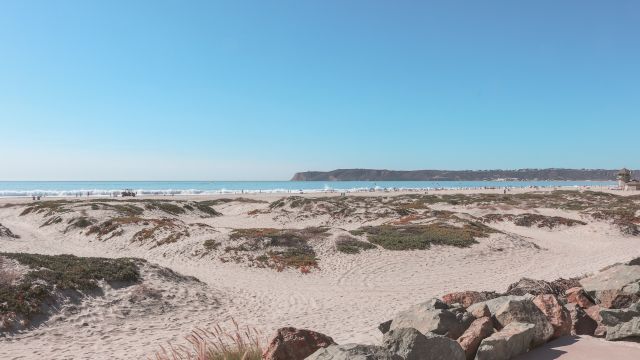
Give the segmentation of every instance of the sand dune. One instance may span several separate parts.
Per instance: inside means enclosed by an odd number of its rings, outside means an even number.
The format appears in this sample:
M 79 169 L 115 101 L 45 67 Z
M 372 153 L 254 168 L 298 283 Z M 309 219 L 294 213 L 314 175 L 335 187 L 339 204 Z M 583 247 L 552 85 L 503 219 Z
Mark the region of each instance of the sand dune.
M 640 256 L 637 237 L 625 235 L 610 221 L 593 219 L 581 211 L 539 207 L 468 205 L 443 203 L 429 204 L 429 209 L 449 211 L 476 219 L 491 213 L 531 213 L 585 220 L 587 225 L 551 229 L 519 226 L 507 221 L 488 224 L 501 232 L 477 239 L 478 244 L 463 248 L 435 245 L 426 250 L 394 251 L 378 248 L 354 254 L 346 254 L 336 251 L 335 238 L 363 225 L 377 225 L 400 219 L 405 215 L 385 211 L 392 205 L 366 194 L 362 198 L 373 199 L 370 203 L 355 201 L 353 213 L 343 217 L 325 211 L 317 204 L 271 209 L 270 204 L 281 197 L 274 195 L 255 195 L 251 198 L 262 202 L 233 201 L 216 203 L 210 207 L 223 215 L 211 217 L 195 210 L 173 215 L 158 209 L 146 210 L 138 215 L 148 219 L 172 219 L 178 232 L 185 228 L 188 234 L 173 242 L 161 243 L 170 234 L 158 229 L 158 238 L 132 243 L 132 237 L 147 226 L 140 223 L 124 226 L 122 234 L 108 239 L 86 234 L 89 228 L 68 228 L 71 218 L 86 216 L 99 225 L 114 215 L 114 211 L 102 208 L 93 210 L 89 199 L 70 204 L 73 211 L 47 216 L 44 212 L 21 215 L 32 202 L 26 201 L 14 206 L 0 206 L 0 222 L 20 238 L 0 237 L 0 251 L 51 254 L 74 254 L 79 256 L 138 257 L 199 279 L 206 284 L 195 286 L 191 283 L 150 280 L 165 292 L 175 294 L 172 305 L 160 310 L 148 309 L 148 313 L 122 314 L 123 308 L 110 303 L 109 296 L 88 300 L 81 313 L 53 318 L 37 329 L 0 339 L 0 358 L 23 359 L 48 358 L 135 359 L 150 355 L 162 344 L 181 342 L 181 338 L 195 327 L 205 327 L 217 323 L 228 324 L 232 318 L 241 324 L 255 327 L 267 336 L 277 327 L 288 326 L 308 328 L 331 335 L 339 343 L 352 342 L 375 343 L 382 338 L 376 326 L 398 311 L 428 298 L 459 290 L 505 290 L 508 285 L 523 277 L 549 280 L 586 274 L 611 264 Z M 220 261 L 228 256 L 224 248 L 235 244 L 228 239 L 234 228 L 301 228 L 321 225 L 329 226 L 328 237 L 308 240 L 319 259 L 319 267 L 306 275 L 294 268 L 285 268 L 282 272 L 251 265 L 251 261 Z M 208 251 L 202 245 L 207 239 L 219 243 L 216 249 Z M 61 216 L 60 222 L 42 226 L 51 216 Z M 185 201 L 206 200 L 201 198 L 179 198 Z M 1 200 L 6 205 L 16 200 Z

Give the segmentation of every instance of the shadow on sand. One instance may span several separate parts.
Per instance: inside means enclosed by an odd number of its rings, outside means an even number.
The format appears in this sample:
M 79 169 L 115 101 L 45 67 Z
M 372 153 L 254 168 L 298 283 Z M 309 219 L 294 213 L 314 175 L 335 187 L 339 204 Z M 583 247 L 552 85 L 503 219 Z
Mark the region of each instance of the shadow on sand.
M 550 342 L 543 345 L 526 354 L 520 356 L 515 359 L 520 360 L 550 360 L 559 358 L 562 355 L 568 353 L 565 351 L 557 348 L 568 346 L 573 344 L 577 342 L 580 338 L 573 336 L 563 337 Z

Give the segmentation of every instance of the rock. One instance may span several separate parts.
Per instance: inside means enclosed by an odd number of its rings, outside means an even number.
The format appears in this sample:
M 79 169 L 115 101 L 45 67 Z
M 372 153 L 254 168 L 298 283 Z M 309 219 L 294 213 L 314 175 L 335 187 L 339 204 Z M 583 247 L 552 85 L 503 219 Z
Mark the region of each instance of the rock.
M 579 285 L 578 279 L 558 279 L 551 282 L 526 278 L 522 278 L 517 282 L 510 285 L 504 295 L 512 295 L 521 296 L 527 294 L 535 295 L 548 294 L 559 296 L 563 295 L 566 290 Z
M 584 309 L 588 316 L 590 317 L 599 324 L 601 324 L 602 320 L 602 318 L 600 314 L 601 307 L 598 305 L 594 305 L 594 306 Z
M 512 322 L 506 326 L 500 331 L 495 333 L 481 342 L 475 357 L 476 360 L 507 360 L 524 353 L 530 349 L 532 341 L 534 337 L 535 325 L 526 323 Z
M 488 300 L 499 296 L 497 293 L 493 292 L 463 291 L 461 292 L 456 292 L 447 294 L 442 297 L 442 301 L 447 304 L 451 305 L 457 303 L 461 305 L 465 308 L 475 303 Z
M 457 340 L 464 352 L 467 359 L 473 359 L 482 340 L 490 336 L 493 332 L 493 322 L 490 317 L 482 317 L 475 320 L 465 332 Z
M 332 338 L 320 333 L 303 329 L 298 329 L 291 327 L 277 329 L 276 333 L 263 353 L 263 360 L 300 360 L 304 359 L 315 352 L 320 348 L 324 348 L 335 343 Z
M 519 322 L 533 324 L 534 326 L 532 345 L 535 347 L 545 343 L 550 339 L 554 332 L 553 327 L 546 317 L 531 300 L 527 299 L 521 300 L 510 300 L 504 304 L 498 309 L 494 315 L 497 322 L 503 327 L 513 322 Z
M 606 326 L 602 322 L 602 318 L 600 314 L 600 310 L 602 309 L 599 305 L 595 305 L 589 308 L 584 309 L 586 314 L 597 323 L 596 331 L 595 329 L 593 336 L 600 337 L 604 337 L 606 334 Z
M 635 317 L 640 316 L 640 301 L 639 303 L 634 304 L 628 308 L 624 309 L 602 309 L 599 311 L 600 319 L 602 324 L 608 327 L 619 325 L 621 323 L 627 322 L 631 320 Z
M 404 328 L 414 328 L 424 334 L 431 332 L 440 335 L 444 335 L 456 340 L 469 326 L 474 319 L 470 314 L 466 312 L 454 311 L 447 309 L 447 305 L 436 299 L 433 300 L 420 304 L 414 306 L 405 311 L 400 312 L 392 319 L 389 330 Z
M 612 341 L 620 340 L 635 341 L 640 341 L 640 317 L 635 317 L 630 320 L 626 322 L 624 322 L 612 327 L 607 327 L 606 339 Z
M 636 301 L 640 300 L 640 297 L 637 291 L 633 293 L 627 293 L 624 291 L 630 287 L 626 286 L 620 290 L 606 290 L 598 293 L 599 306 L 606 308 L 618 309 L 627 307 Z
M 422 334 L 418 330 L 411 328 L 402 328 L 391 330 L 384 335 L 383 344 L 389 351 L 390 353 L 398 355 L 405 360 L 465 360 L 464 352 L 457 342 L 447 337 L 438 335 L 432 333 Z
M 571 316 L 569 311 L 560 304 L 555 296 L 551 294 L 537 295 L 532 301 L 545 316 L 552 326 L 554 331 L 553 332 L 552 339 L 570 335 L 572 326 Z
M 485 301 L 484 302 L 476 303 L 468 307 L 467 310 L 470 314 L 476 312 L 479 307 L 487 306 L 487 307 L 492 315 L 503 305 L 507 302 L 511 300 L 533 299 L 534 295 L 527 294 L 522 296 L 503 296 Z
M 598 327 L 598 323 L 589 316 L 587 314 L 584 309 L 579 306 L 575 304 L 568 304 L 564 307 L 570 312 L 572 322 L 571 335 L 586 335 L 593 336 L 597 327 Z
M 566 299 L 568 303 L 574 303 L 584 309 L 588 308 L 596 304 L 594 302 L 583 289 L 584 288 L 578 287 L 573 287 L 575 288 L 568 289 L 565 294 L 566 294 Z
M 482 306 L 477 306 L 469 313 L 477 319 L 479 319 L 485 317 L 491 317 L 491 311 L 490 313 L 488 306 L 485 304 L 480 305 Z
M 349 344 L 343 345 L 331 345 L 325 348 L 321 348 L 305 359 L 309 360 L 403 360 L 400 356 L 391 353 L 383 347 L 371 345 Z
M 598 304 L 602 307 L 607 308 L 622 308 L 628 306 L 632 303 L 640 300 L 640 266 L 636 265 L 630 265 L 618 264 L 607 268 L 589 277 L 579 280 L 582 286 L 589 296 L 597 300 Z
M 390 329 L 391 324 L 392 320 L 388 320 L 378 325 L 378 329 L 380 330 L 382 334 L 386 334 Z

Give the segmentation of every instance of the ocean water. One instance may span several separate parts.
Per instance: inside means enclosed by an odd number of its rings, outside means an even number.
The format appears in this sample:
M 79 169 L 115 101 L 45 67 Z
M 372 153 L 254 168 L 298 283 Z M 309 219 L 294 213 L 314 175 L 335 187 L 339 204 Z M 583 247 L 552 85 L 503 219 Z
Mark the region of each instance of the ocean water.
M 353 192 L 379 190 L 405 190 L 493 188 L 564 187 L 576 187 L 607 188 L 615 186 L 616 182 L 580 181 L 519 181 L 515 182 L 503 181 L 311 181 L 307 182 L 285 181 L 0 181 L 0 197 L 24 197 L 36 195 L 51 197 L 76 196 L 103 196 L 107 197 L 127 189 L 131 189 L 139 195 L 202 195 L 256 193 L 289 193 L 312 192 Z

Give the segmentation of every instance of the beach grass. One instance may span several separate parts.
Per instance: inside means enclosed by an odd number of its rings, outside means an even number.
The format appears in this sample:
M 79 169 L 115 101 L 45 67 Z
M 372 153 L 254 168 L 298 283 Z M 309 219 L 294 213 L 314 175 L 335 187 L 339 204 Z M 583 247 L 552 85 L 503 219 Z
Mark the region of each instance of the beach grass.
M 153 355 L 152 359 L 159 360 L 261 360 L 263 351 L 261 340 L 261 335 L 256 329 L 248 327 L 241 327 L 233 320 L 233 329 L 229 330 L 224 329 L 218 325 L 214 326 L 210 329 L 195 328 L 185 339 L 189 345 L 167 346 L 168 347 L 160 346 L 160 350 Z

